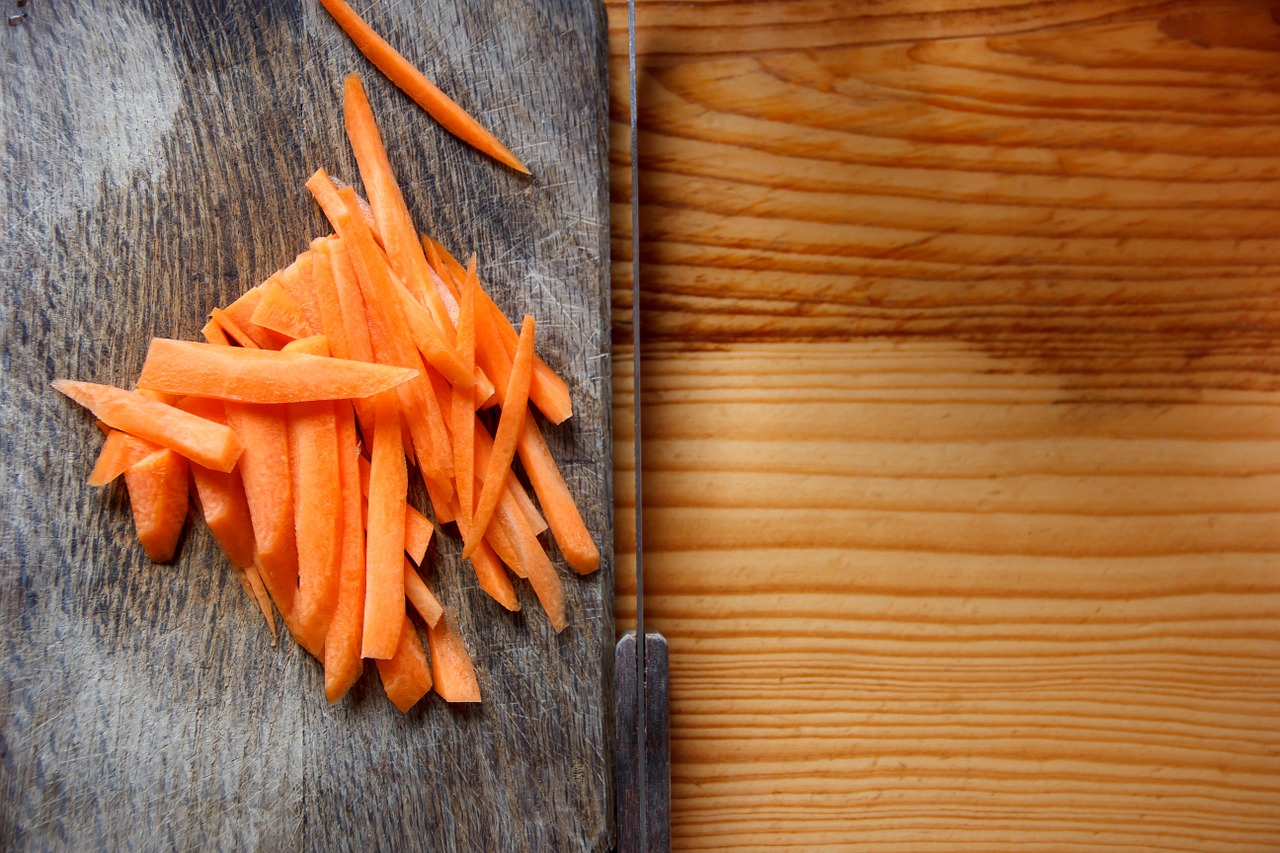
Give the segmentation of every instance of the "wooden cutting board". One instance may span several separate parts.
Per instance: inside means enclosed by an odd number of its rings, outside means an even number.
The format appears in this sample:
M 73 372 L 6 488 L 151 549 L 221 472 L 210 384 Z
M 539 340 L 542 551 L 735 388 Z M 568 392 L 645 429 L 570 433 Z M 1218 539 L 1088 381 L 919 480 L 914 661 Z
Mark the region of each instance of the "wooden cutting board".
M 566 0 L 380 0 L 355 4 L 384 35 L 531 166 L 532 181 L 501 167 L 449 135 L 373 70 L 315 2 L 88 1 L 72 4 L 28 3 L 25 19 L 0 31 L 5 71 L 0 84 L 4 238 L 0 311 L 0 484 L 0 849 L 331 849 L 598 850 L 611 838 L 611 658 L 613 643 L 605 19 L 599 4 Z M 509 615 L 480 591 L 451 526 L 433 544 L 434 589 L 459 616 L 486 700 L 478 707 L 448 707 L 434 695 L 403 716 L 386 699 L 372 666 L 347 700 L 332 708 L 324 700 L 321 668 L 290 640 L 275 646 L 202 524 L 190 524 L 174 565 L 152 566 L 136 543 L 123 486 L 96 490 L 84 484 L 102 438 L 88 417 L 48 388 L 58 376 L 129 386 L 152 335 L 195 339 L 206 315 L 288 262 L 328 228 L 302 184 L 316 166 L 359 183 L 341 123 L 341 80 L 360 71 L 418 224 L 460 255 L 479 251 L 482 274 L 507 315 L 537 314 L 540 352 L 569 381 L 576 416 L 546 433 L 606 558 L 602 571 L 583 580 L 563 570 L 572 623 L 556 636 L 527 585 L 518 584 L 523 612 Z

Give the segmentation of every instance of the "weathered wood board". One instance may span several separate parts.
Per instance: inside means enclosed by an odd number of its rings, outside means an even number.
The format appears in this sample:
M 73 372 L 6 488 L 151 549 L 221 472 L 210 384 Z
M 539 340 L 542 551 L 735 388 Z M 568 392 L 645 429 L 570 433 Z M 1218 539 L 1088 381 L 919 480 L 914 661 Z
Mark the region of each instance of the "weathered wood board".
M 0 849 L 354 849 L 599 850 L 610 844 L 613 617 L 605 24 L 594 0 L 358 2 L 373 24 L 531 165 L 532 181 L 504 169 L 451 137 L 372 69 L 314 1 L 262 0 L 244 3 L 94 0 L 72 4 L 28 3 L 26 19 L 0 32 L 0 165 L 3 169 L 0 335 Z M 57 376 L 129 385 L 152 335 L 195 339 L 206 314 L 285 264 L 328 228 L 302 185 L 315 167 L 358 181 L 341 122 L 341 80 L 360 71 L 418 223 L 459 253 L 480 252 L 482 272 L 507 314 L 536 313 L 541 352 L 570 382 L 576 416 L 547 434 L 606 557 L 602 571 L 586 579 L 565 575 L 572 625 L 557 637 L 527 586 L 519 587 L 523 612 L 510 616 L 480 592 L 451 528 L 432 546 L 438 596 L 457 609 L 486 699 L 478 708 L 450 708 L 434 696 L 404 717 L 385 699 L 372 666 L 349 698 L 329 708 L 319 666 L 289 640 L 275 646 L 203 526 L 190 525 L 173 566 L 153 566 L 137 546 L 123 487 L 94 490 L 84 483 L 101 439 L 88 416 L 49 390 Z

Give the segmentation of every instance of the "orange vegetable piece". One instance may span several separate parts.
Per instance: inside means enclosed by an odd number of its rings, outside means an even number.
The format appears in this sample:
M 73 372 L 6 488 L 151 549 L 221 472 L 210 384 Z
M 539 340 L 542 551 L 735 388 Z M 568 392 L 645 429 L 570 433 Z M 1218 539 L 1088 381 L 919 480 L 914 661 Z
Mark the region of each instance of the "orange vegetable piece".
M 509 611 L 517 611 L 521 609 L 509 576 L 487 540 L 482 540 L 470 558 L 474 570 L 481 588 L 496 601 Z
M 383 39 L 343 0 L 321 0 L 322 4 L 357 47 L 388 79 L 403 91 L 446 129 L 483 153 L 524 174 L 530 174 L 529 169 L 502 143 L 436 86 Z
M 411 562 L 406 558 L 404 562 L 404 581 L 406 597 L 424 621 L 430 626 L 435 625 L 441 617 L 443 609 L 434 595 L 426 585 Z
M 274 642 L 277 638 L 277 634 L 274 615 L 268 594 L 265 589 L 257 565 L 251 564 L 236 570 L 243 586 L 253 602 L 257 605 L 267 623 Z
M 315 333 L 307 319 L 302 307 L 280 283 L 278 276 L 268 279 L 261 287 L 261 297 L 251 316 L 251 321 L 257 325 L 278 333 L 290 339 L 295 339 L 307 337 Z
M 428 626 L 428 640 L 430 651 L 434 690 L 446 701 L 452 703 L 477 703 L 481 701 L 480 690 L 472 662 L 460 635 L 455 627 L 456 615 L 444 614 L 434 626 Z
M 401 626 L 393 654 L 376 661 L 378 671 L 388 697 L 399 710 L 406 713 L 429 692 L 432 686 L 431 668 L 415 628 L 406 615 L 401 621 Z
M 404 615 L 403 549 L 405 525 L 405 502 L 407 490 L 407 469 L 401 443 L 396 397 L 390 392 L 384 392 L 377 397 L 371 466 L 366 544 L 366 591 L 362 648 L 362 657 L 387 659 L 395 653 Z
M 188 512 L 188 462 L 184 457 L 168 449 L 160 449 L 128 469 L 124 474 L 139 541 L 150 559 L 158 563 L 168 562 L 173 556 Z
M 108 432 L 94 467 L 89 476 L 88 484 L 92 486 L 105 486 L 128 469 L 159 449 L 159 445 L 131 435 L 125 432 L 108 428 Z
M 358 448 L 355 428 L 349 408 L 339 412 L 336 423 L 338 450 L 337 462 L 341 486 L 341 540 L 337 602 L 324 642 L 325 693 L 329 703 L 335 703 L 344 696 L 360 677 L 363 668 L 361 656 L 362 633 L 365 593 L 365 542 L 361 511 L 362 498 L 359 487 Z
M 210 422 L 140 393 L 99 384 L 66 380 L 55 380 L 52 384 L 55 389 L 91 411 L 98 418 L 111 427 L 131 434 L 172 450 L 191 460 L 219 471 L 229 471 L 237 463 L 242 447 L 235 434 L 225 426 Z

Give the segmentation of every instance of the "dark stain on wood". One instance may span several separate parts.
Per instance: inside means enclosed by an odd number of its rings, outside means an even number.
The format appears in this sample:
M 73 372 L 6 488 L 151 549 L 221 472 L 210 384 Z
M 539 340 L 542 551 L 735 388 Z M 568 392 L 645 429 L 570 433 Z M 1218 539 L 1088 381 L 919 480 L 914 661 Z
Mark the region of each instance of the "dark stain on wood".
M 5 242 L 0 317 L 0 846 L 8 849 L 352 849 L 601 850 L 611 843 L 613 609 L 605 25 L 602 7 L 565 0 L 373 4 L 373 24 L 531 165 L 533 181 L 507 171 L 444 132 L 372 69 L 314 2 L 96 2 L 33 6 L 25 25 L 0 34 L 7 78 L 0 94 Z M 459 253 L 480 252 L 482 274 L 509 315 L 537 314 L 542 355 L 567 376 L 576 409 L 571 424 L 545 430 L 605 554 L 604 570 L 584 580 L 565 573 L 572 626 L 555 636 L 528 588 L 521 588 L 522 614 L 508 615 L 481 592 L 450 530 L 434 551 L 434 589 L 458 610 L 486 699 L 480 708 L 450 708 L 434 697 L 403 717 L 386 701 L 372 668 L 347 700 L 328 708 L 320 668 L 290 641 L 275 646 L 204 529 L 188 529 L 175 565 L 151 566 L 137 545 L 122 487 L 96 491 L 83 484 L 101 439 L 88 418 L 48 389 L 57 376 L 129 385 L 152 334 L 194 339 L 208 311 L 260 281 L 328 230 L 302 184 L 315 167 L 358 181 L 341 125 L 341 76 L 360 71 L 418 223 Z

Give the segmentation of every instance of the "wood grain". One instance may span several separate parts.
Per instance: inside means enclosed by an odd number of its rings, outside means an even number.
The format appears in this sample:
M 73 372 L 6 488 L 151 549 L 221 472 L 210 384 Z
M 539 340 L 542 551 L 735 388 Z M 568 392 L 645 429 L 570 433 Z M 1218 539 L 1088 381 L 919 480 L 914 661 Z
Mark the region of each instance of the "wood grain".
M 5 236 L 0 297 L 0 443 L 0 846 L 7 850 L 346 849 L 603 850 L 611 840 L 612 571 L 565 580 L 571 628 L 555 636 L 526 586 L 520 585 L 524 613 L 510 617 L 480 591 L 451 530 L 433 545 L 434 589 L 458 615 L 487 700 L 477 708 L 448 708 L 436 698 L 403 717 L 384 699 L 372 666 L 349 700 L 327 707 L 320 668 L 290 641 L 275 647 L 204 529 L 189 530 L 175 566 L 151 566 L 136 543 L 123 490 L 95 491 L 83 484 L 101 439 L 89 419 L 48 388 L 57 376 L 127 384 L 136 376 L 150 335 L 195 338 L 206 314 L 285 264 L 328 228 L 302 185 L 317 165 L 355 182 L 357 176 L 341 124 L 341 76 L 360 71 L 417 222 L 459 253 L 477 250 L 497 302 L 510 314 L 538 314 L 540 352 L 568 379 L 576 411 L 572 424 L 546 433 L 607 555 L 611 552 L 604 14 L 597 6 L 572 3 L 361 3 L 375 26 L 518 152 L 537 174 L 531 182 L 501 168 L 445 133 L 370 68 L 317 4 L 267 1 L 232 6 L 194 2 L 29 4 L 25 21 L 4 29 L 0 135 Z
M 674 848 L 694 850 L 1274 850 L 1280 842 L 1280 371 L 1280 93 L 1275 76 L 1280 30 L 1272 3 L 889 1 L 728 2 L 640 3 L 646 625 L 670 640 Z M 614 264 L 615 414 L 619 626 L 632 624 L 630 263 Z M 611 3 L 614 259 L 630 261 L 623 4 Z

